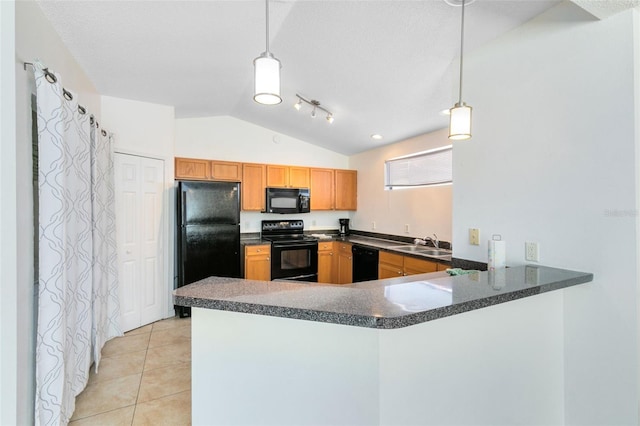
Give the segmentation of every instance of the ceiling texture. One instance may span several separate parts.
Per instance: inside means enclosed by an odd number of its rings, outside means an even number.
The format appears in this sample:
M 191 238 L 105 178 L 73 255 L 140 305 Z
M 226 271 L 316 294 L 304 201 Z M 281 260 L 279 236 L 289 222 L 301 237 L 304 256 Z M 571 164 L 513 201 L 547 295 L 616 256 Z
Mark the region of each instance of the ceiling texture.
M 448 126 L 448 117 L 440 112 L 453 106 L 458 96 L 458 66 L 460 42 L 460 9 L 440 0 L 271 0 L 270 5 L 270 51 L 282 62 L 281 85 L 282 104 L 266 107 L 253 101 L 253 60 L 265 50 L 265 3 L 261 0 L 207 1 L 73 1 L 43 0 L 37 2 L 68 48 L 102 95 L 175 106 L 176 118 L 229 115 L 343 154 L 349 155 Z M 471 51 L 556 5 L 561 0 L 478 0 L 465 7 L 465 53 Z M 314 120 L 310 116 L 311 108 L 293 109 L 297 94 L 318 101 L 335 116 L 334 124 L 329 124 L 321 112 Z M 369 136 L 375 133 L 383 135 L 382 141 L 373 141 Z

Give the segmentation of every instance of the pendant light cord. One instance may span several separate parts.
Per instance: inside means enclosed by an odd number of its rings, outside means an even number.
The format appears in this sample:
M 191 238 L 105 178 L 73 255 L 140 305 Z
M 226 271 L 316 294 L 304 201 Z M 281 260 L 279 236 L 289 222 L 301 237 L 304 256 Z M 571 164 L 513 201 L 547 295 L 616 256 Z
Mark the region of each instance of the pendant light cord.
M 460 62 L 459 85 L 459 98 L 458 105 L 462 105 L 462 97 L 463 75 L 463 56 L 464 34 L 464 16 L 465 0 L 462 0 L 461 24 L 461 38 L 460 47 L 461 45 L 460 52 Z
M 269 53 L 269 0 L 265 0 L 266 6 L 266 52 Z

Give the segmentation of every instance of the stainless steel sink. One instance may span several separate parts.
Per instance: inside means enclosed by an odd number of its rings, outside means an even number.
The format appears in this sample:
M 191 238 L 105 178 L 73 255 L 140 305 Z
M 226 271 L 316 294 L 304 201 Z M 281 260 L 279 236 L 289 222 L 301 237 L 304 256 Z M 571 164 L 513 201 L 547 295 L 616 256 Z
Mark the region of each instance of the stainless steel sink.
M 451 251 L 442 249 L 436 249 L 432 247 L 413 245 L 402 245 L 398 246 L 391 246 L 387 249 L 393 250 L 410 253 L 422 254 L 432 256 L 447 256 L 451 255 Z

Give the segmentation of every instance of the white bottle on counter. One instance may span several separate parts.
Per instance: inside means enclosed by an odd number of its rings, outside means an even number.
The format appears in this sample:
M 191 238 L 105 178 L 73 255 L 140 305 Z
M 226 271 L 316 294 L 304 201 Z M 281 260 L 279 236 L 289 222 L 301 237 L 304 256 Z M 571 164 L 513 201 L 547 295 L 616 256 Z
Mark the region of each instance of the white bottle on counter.
M 496 236 L 494 235 L 492 240 L 488 240 L 488 270 L 492 270 L 504 268 L 506 267 L 506 242 L 501 240 L 501 236 Z

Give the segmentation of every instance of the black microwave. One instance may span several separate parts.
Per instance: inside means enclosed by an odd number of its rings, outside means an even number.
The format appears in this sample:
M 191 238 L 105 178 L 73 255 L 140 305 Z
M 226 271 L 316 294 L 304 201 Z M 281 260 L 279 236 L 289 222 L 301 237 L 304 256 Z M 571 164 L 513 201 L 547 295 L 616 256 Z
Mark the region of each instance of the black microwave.
M 310 212 L 310 193 L 308 188 L 266 188 L 266 213 L 294 214 L 299 213 L 306 213 Z

